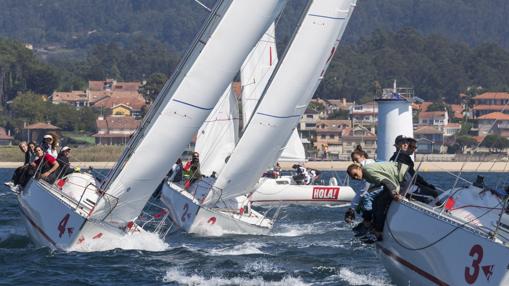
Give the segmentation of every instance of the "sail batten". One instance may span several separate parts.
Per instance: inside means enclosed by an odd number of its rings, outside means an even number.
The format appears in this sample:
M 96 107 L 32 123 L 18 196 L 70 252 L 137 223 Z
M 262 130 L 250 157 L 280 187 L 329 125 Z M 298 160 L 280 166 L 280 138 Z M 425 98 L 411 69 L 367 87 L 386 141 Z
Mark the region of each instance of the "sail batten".
M 211 111 L 236 74 L 247 55 L 280 12 L 286 1 L 274 0 L 261 0 L 257 1 L 243 0 L 237 1 L 224 0 L 218 1 L 205 27 L 171 78 L 166 84 L 144 120 L 140 129 L 136 132 L 115 168 L 109 173 L 109 178 L 103 187 L 107 194 L 97 204 L 92 216 L 96 219 L 103 219 L 112 223 L 125 224 L 138 216 L 153 192 L 176 160 L 180 155 Z M 112 197 L 115 202 L 111 203 Z
M 287 142 L 304 111 L 301 107 L 308 104 L 317 88 L 325 71 L 331 60 L 355 5 L 356 0 L 319 0 L 309 4 L 305 15 L 302 19 L 297 32 L 294 36 L 290 45 L 264 93 L 262 98 L 242 137 L 236 147 L 229 161 L 214 184 L 214 191 L 210 192 L 204 202 L 207 205 L 215 204 L 219 198 L 224 199 L 232 198 L 251 191 L 266 168 L 275 162 L 280 154 L 282 146 Z M 349 10 L 348 15 L 343 20 L 344 14 L 340 10 Z

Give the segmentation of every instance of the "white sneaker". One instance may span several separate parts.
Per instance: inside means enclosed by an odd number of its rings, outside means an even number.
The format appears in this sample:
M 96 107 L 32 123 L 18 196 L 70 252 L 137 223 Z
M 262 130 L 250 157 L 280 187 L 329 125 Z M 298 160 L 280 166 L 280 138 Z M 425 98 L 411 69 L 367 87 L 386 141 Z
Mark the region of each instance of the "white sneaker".
M 4 182 L 4 185 L 8 186 L 10 188 L 14 187 L 15 185 L 13 181 L 6 181 L 8 182 Z

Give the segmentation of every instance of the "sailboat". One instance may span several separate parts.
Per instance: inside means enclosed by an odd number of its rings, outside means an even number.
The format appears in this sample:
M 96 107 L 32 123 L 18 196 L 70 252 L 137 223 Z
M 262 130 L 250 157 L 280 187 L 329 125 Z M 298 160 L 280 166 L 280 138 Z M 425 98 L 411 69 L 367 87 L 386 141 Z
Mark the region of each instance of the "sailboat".
M 242 197 L 252 190 L 267 167 L 277 160 L 283 147 L 287 142 L 322 78 L 328 65 L 334 54 L 337 46 L 355 6 L 356 0 L 322 0 L 309 2 L 291 43 L 265 90 L 262 98 L 258 103 L 256 109 L 228 161 L 217 178 L 206 178 L 192 185 L 188 191 L 179 185 L 171 182 L 163 186 L 161 199 L 168 206 L 172 220 L 187 232 L 211 235 L 227 233 L 246 233 L 263 234 L 269 232 L 273 225 L 273 220 L 251 209 L 250 203 Z
M 99 181 L 89 174 L 72 174 L 57 185 L 33 178 L 18 196 L 19 203 L 29 234 L 36 243 L 56 249 L 69 250 L 79 250 L 80 244 L 87 241 L 121 239 L 127 235 L 144 232 L 136 223 L 137 218 L 151 196 L 153 191 L 165 176 L 167 172 L 205 120 L 250 51 L 284 6 L 287 1 L 271 0 L 251 1 L 247 0 L 239 1 L 223 0 L 216 3 L 202 29 L 171 78 L 165 85 L 138 130 L 133 136 L 121 157 L 104 181 Z
M 231 155 L 238 141 L 239 115 L 238 103 L 233 93 L 232 88 L 228 88 L 209 117 L 202 126 L 197 135 L 195 150 L 201 154 L 201 173 L 208 175 L 212 174 L 216 176 L 220 174 L 227 158 Z M 298 184 L 294 181 L 292 176 L 282 176 L 277 178 L 262 177 L 248 196 L 250 202 L 254 205 L 274 205 L 297 204 L 301 205 L 336 204 L 345 204 L 351 201 L 356 194 L 350 186 L 304 185 Z M 247 124 L 252 116 L 266 86 L 276 67 L 278 60 L 275 37 L 275 24 L 272 24 L 251 52 L 242 65 L 240 74 L 241 78 L 241 102 L 243 129 L 247 128 Z M 289 140 L 282 149 L 278 161 L 301 163 L 306 162 L 305 149 L 295 127 Z
M 509 285 L 509 216 L 506 212 L 508 204 L 508 194 L 499 194 L 485 186 L 480 182 L 472 183 L 457 175 L 451 189 L 442 192 L 436 199 L 412 193 L 412 188 L 405 190 L 410 195 L 398 202 L 392 202 L 388 211 L 384 228 L 382 241 L 377 242 L 376 246 L 385 267 L 397 285 Z M 385 146 L 379 146 L 378 157 L 387 160 L 394 151 L 392 143 L 400 130 L 410 137 L 412 130 L 412 114 L 410 104 L 400 95 L 377 100 L 382 106 L 379 110 L 378 142 Z

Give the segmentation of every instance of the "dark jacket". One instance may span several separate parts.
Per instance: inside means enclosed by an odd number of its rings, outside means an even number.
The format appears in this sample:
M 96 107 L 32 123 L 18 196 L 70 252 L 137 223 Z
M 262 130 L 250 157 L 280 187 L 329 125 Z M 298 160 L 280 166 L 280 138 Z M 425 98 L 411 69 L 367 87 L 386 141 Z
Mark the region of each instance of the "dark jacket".
M 396 151 L 389 160 L 392 161 L 408 165 L 409 166 L 408 171 L 408 172 L 412 177 L 415 175 L 414 162 L 411 157 L 411 156 L 405 153 L 398 151 Z M 426 182 L 420 175 L 417 175 L 416 178 L 415 184 L 418 186 L 422 186 L 430 188 L 435 189 L 435 186 Z

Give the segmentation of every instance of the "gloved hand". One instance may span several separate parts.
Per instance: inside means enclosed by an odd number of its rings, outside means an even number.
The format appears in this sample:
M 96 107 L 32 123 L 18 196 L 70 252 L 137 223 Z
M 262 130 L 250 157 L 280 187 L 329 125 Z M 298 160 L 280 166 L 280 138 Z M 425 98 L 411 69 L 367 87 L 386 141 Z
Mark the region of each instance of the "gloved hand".
M 344 220 L 346 223 L 352 223 L 355 219 L 355 211 L 351 208 L 350 208 L 346 211 L 345 215 Z

